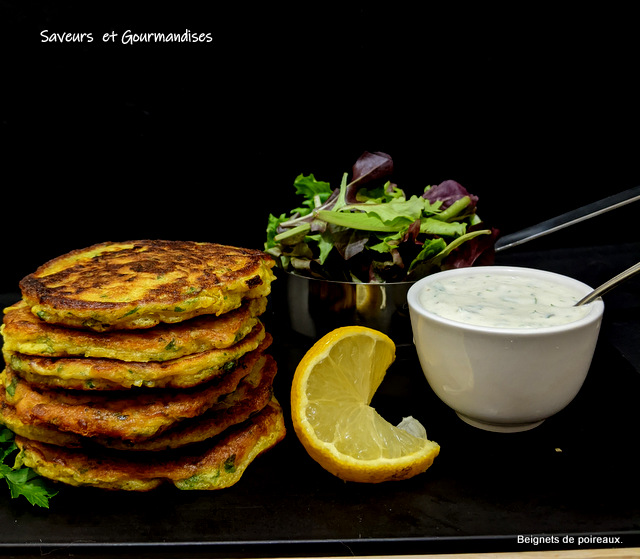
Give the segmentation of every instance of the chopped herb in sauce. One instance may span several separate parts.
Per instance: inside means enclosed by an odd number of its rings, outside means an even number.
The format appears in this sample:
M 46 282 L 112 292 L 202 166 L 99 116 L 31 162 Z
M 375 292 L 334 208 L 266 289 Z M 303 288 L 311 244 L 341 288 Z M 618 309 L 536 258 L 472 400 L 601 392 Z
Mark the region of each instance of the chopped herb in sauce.
M 502 328 L 535 328 L 559 325 L 572 322 L 585 316 L 590 310 L 588 306 L 574 307 L 580 296 L 575 290 L 559 283 L 539 278 L 516 275 L 498 274 L 489 276 L 477 274 L 456 278 L 444 278 L 428 283 L 420 295 L 420 302 L 425 309 L 441 317 L 468 324 Z

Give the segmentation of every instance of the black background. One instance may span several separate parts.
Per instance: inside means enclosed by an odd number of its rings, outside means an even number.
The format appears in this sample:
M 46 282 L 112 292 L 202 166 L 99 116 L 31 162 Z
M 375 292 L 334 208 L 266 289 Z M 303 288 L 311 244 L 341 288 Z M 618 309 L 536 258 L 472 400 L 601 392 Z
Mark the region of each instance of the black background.
M 0 78 L 1 292 L 14 292 L 20 279 L 50 257 L 96 242 L 140 238 L 195 239 L 261 248 L 268 214 L 285 212 L 296 203 L 292 183 L 300 172 L 336 184 L 363 151 L 385 151 L 394 158 L 396 182 L 410 194 L 446 179 L 456 179 L 480 198 L 479 214 L 505 234 L 638 184 L 638 57 L 634 14 L 618 8 L 559 9 L 552 4 L 427 3 L 418 10 L 399 3 L 379 7 L 361 1 L 330 8 L 327 4 L 170 3 L 0 0 Z M 275 537 L 295 529 L 316 539 L 387 533 L 400 523 L 409 534 L 428 535 L 443 548 L 460 538 L 483 539 L 485 534 L 565 530 L 577 533 L 612 529 L 637 532 L 637 487 L 627 482 L 634 475 L 633 447 L 626 444 L 637 422 L 631 402 L 639 380 L 618 354 L 603 344 L 590 383 L 565 415 L 507 443 L 470 429 L 435 401 L 426 420 L 436 441 L 451 442 L 428 478 L 417 477 L 401 487 L 349 487 L 319 471 L 291 436 L 283 443 L 296 468 L 281 468 L 282 453 L 267 456 L 235 487 L 219 495 L 214 516 L 208 495 L 181 495 L 176 514 L 166 514 L 166 494 L 103 496 L 95 508 L 82 506 L 94 493 L 86 489 L 60 500 L 54 515 L 11 500 L 0 512 L 14 528 L 6 536 L 19 543 L 33 542 L 35 552 L 61 541 L 112 541 L 114 528 L 122 541 L 226 540 L 231 530 L 241 531 L 237 538 Z M 521 258 L 596 283 L 637 259 L 634 252 L 611 257 L 610 246 L 640 240 L 634 206 L 534 243 L 531 250 L 554 246 L 553 260 Z M 630 295 L 621 288 L 608 298 L 607 339 L 616 340 L 622 356 L 637 358 L 637 289 Z M 102 43 L 104 33 L 187 31 L 212 34 L 211 44 Z M 92 33 L 92 43 L 42 43 L 41 31 Z M 284 384 L 300 355 L 280 360 Z M 290 338 L 276 335 L 283 353 Z M 407 392 L 418 401 L 422 391 Z
M 401 4 L 375 6 L 360 1 L 335 7 L 322 3 L 260 4 L 43 1 L 4 1 L 0 2 L 2 65 L 1 131 L 2 135 L 2 291 L 14 291 L 20 278 L 51 257 L 98 241 L 146 238 L 205 240 L 261 248 L 268 214 L 286 212 L 296 203 L 292 183 L 299 173 L 311 174 L 336 186 L 362 151 L 385 151 L 394 158 L 396 182 L 410 194 L 446 179 L 455 179 L 480 198 L 479 214 L 505 234 L 638 184 L 636 164 L 638 150 L 637 51 L 631 13 L 618 7 L 571 10 L 537 4 L 499 5 L 446 3 L 446 7 L 427 3 L 418 10 Z M 571 242 L 619 242 L 637 234 L 632 211 L 582 231 Z M 211 33 L 211 43 L 120 43 L 126 32 Z M 42 33 L 92 33 L 93 43 L 43 42 Z M 102 42 L 103 33 L 117 32 L 114 43 Z

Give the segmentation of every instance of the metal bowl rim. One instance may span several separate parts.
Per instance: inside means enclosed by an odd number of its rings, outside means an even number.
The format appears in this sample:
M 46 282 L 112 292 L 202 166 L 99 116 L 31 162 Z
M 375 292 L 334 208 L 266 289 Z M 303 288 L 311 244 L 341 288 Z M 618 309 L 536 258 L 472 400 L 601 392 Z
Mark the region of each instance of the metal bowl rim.
M 293 272 L 288 271 L 280 268 L 279 271 L 293 277 L 311 281 L 347 285 L 356 285 L 354 286 L 362 285 L 378 287 L 401 286 L 413 285 L 419 280 L 396 282 L 383 282 L 379 283 L 373 282 L 366 282 L 330 280 L 322 278 L 317 278 L 306 276 Z

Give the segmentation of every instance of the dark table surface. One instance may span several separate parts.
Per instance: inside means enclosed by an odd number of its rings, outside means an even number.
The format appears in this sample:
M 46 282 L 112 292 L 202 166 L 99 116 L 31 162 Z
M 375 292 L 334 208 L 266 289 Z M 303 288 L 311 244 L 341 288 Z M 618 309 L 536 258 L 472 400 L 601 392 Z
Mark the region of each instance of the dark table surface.
M 0 556 L 175 556 L 179 557 L 408 554 L 578 549 L 578 538 L 619 537 L 618 543 L 581 540 L 580 547 L 636 547 L 640 542 L 640 495 L 635 442 L 640 426 L 637 405 L 640 389 L 640 284 L 636 277 L 605 296 L 605 320 L 592 366 L 581 392 L 567 408 L 531 431 L 515 434 L 489 433 L 466 425 L 430 392 L 411 346 L 398 347 L 398 357 L 372 402 L 382 415 L 394 423 L 411 414 L 425 424 L 429 437 L 441 444 L 441 454 L 427 472 L 409 480 L 376 485 L 347 484 L 322 470 L 305 452 L 291 428 L 288 409 L 289 387 L 295 366 L 313 341 L 289 333 L 278 315 L 278 293 L 274 293 L 265 321 L 275 340 L 271 350 L 280 365 L 274 389 L 285 410 L 289 433 L 281 444 L 256 460 L 234 487 L 218 492 L 181 492 L 169 487 L 142 494 L 62 487 L 48 510 L 35 508 L 0 489 Z M 619 245 L 500 253 L 496 263 L 538 267 L 567 274 L 595 286 L 639 260 L 640 242 Z M 0 299 L 4 305 L 12 303 L 19 294 L 6 292 Z M 534 544 L 534 537 L 550 535 L 550 542 Z

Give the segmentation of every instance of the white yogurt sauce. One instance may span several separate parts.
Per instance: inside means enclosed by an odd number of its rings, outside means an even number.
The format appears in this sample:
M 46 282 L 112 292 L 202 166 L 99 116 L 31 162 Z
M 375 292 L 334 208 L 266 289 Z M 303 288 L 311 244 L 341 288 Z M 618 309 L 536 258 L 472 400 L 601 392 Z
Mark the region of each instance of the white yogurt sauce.
M 577 307 L 573 306 L 582 296 L 566 286 L 539 278 L 524 277 L 516 275 L 487 274 L 482 273 L 458 278 L 444 278 L 428 284 L 419 295 L 420 302 L 425 309 L 439 316 L 460 322 L 474 325 L 505 328 L 536 328 L 560 325 L 575 321 L 586 315 L 590 310 L 588 305 Z

